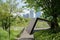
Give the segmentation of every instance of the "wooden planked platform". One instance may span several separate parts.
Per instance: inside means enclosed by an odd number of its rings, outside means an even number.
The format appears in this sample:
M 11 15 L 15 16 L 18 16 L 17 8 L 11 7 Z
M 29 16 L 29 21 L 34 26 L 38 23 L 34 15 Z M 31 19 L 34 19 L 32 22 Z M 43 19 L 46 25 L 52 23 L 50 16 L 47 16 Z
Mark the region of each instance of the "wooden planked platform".
M 26 27 L 26 31 L 30 34 L 32 34 L 37 21 L 37 18 L 32 18 L 27 28 Z
M 31 20 L 28 26 L 28 27 L 23 30 L 20 36 L 21 37 L 16 39 L 19 40 L 34 40 L 34 35 L 31 33 L 35 33 L 33 32 L 36 24 L 38 20 L 46 21 L 49 22 L 49 21 L 42 19 L 38 18 L 34 18 L 32 19 Z M 42 29 L 40 29 L 35 29 L 35 31 L 38 31 Z
M 31 36 L 26 30 L 25 28 L 23 32 L 20 37 L 21 38 L 16 39 L 19 40 L 34 40 L 34 38 L 33 33 Z

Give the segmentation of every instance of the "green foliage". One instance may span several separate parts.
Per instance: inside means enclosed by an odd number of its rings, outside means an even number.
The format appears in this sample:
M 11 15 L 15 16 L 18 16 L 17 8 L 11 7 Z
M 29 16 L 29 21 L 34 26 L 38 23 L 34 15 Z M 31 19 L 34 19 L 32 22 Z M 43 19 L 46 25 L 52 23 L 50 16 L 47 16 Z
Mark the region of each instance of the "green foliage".
M 4 30 L 0 27 L 0 40 L 15 40 L 15 38 L 17 38 L 18 33 L 20 36 L 20 33 L 23 28 L 24 27 L 21 28 L 22 27 L 16 27 L 16 28 L 14 31 L 15 26 L 14 28 L 12 27 L 11 26 L 10 35 L 10 39 L 9 37 L 9 33 L 8 32 Z M 18 28 L 20 29 L 16 30 Z
M 44 12 L 45 17 L 49 17 L 55 15 L 59 15 L 60 11 L 59 12 L 60 7 L 59 3 L 60 5 L 60 0 L 25 0 L 25 3 L 29 5 L 26 5 L 31 8 L 34 8 L 36 10 L 40 9 Z M 33 1 L 33 2 L 32 3 L 32 1 Z M 41 8 L 42 8 L 43 9 L 41 9 Z
M 10 35 L 10 40 L 15 40 L 19 35 L 20 37 L 20 33 L 24 27 L 23 27 L 11 26 Z
M 43 11 L 43 18 L 49 20 L 51 24 L 51 28 L 54 29 L 56 30 L 54 31 L 58 30 L 59 26 L 58 23 L 58 19 L 57 19 L 60 15 L 60 0 L 25 0 L 25 3 L 27 3 L 27 6 L 36 10 L 41 9 L 39 10 Z
M 14 26 L 25 27 L 27 26 L 30 20 L 29 18 L 25 18 L 17 16 L 18 17 L 16 17 L 14 22 L 12 22 L 12 26 Z
M 16 40 L 14 39 L 18 37 L 17 36 L 20 32 L 22 30 L 10 30 L 11 34 L 10 32 L 10 40 Z
M 9 13 L 15 12 L 17 8 L 17 5 L 20 4 L 16 1 L 18 0 L 6 0 L 6 4 L 8 5 Z
M 35 32 L 34 34 L 35 40 L 60 40 L 60 32 L 56 33 L 52 30 L 42 30 L 38 32 Z
M 0 4 L 0 19 L 1 27 L 6 30 L 9 28 L 14 20 L 12 13 L 17 9 L 18 2 L 17 4 L 16 0 L 6 0 L 6 2 L 1 1 L 3 2 Z
M 33 8 L 38 11 L 39 8 L 41 12 L 42 10 L 43 12 L 43 16 L 46 20 L 47 19 L 51 21 L 55 21 L 54 18 L 56 17 L 57 18 L 60 14 L 60 7 L 59 3 L 60 5 L 60 0 L 25 0 L 25 3 L 29 5 L 26 5 L 31 8 Z M 33 1 L 33 2 L 32 3 L 32 1 Z
M 20 26 L 21 24 L 24 25 L 25 24 L 25 21 L 27 22 L 28 21 L 22 18 L 17 18 L 11 14 L 15 13 L 15 12 L 22 12 L 23 11 L 17 8 L 17 6 L 19 3 L 17 2 L 17 0 L 6 0 L 6 2 L 3 1 L 3 0 L 0 0 L 0 27 L 2 27 L 2 28 L 0 28 L 0 40 L 9 40 L 9 33 L 8 33 L 9 32 L 9 29 L 11 26 L 15 26 L 16 24 Z M 11 34 L 10 34 L 10 40 L 14 40 L 18 34 L 20 33 L 20 30 L 10 30 Z M 5 29 L 4 31 L 3 29 Z M 24 24 L 23 24 L 24 21 Z M 15 23 L 17 23 L 15 24 Z M 2 28 L 4 28 L 2 29 Z M 17 22 L 16 22 L 17 21 Z M 20 24 L 19 24 L 20 23 Z M 14 27 L 15 28 L 15 27 Z M 7 31 L 6 31 L 7 30 Z
M 8 32 L 7 32 L 0 27 L 0 40 L 9 40 L 9 36 Z

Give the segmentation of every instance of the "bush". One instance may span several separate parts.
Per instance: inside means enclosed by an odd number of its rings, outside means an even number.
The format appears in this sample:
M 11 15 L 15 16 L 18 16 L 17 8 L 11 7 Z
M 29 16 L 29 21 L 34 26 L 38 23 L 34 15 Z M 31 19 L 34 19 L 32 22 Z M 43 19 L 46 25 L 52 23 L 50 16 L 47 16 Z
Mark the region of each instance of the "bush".
M 57 33 L 51 30 L 42 30 L 38 32 L 35 32 L 34 34 L 35 40 L 60 40 L 60 32 Z
M 7 32 L 1 28 L 0 29 L 0 40 L 9 40 L 9 36 L 8 32 Z
M 12 40 L 16 40 L 15 39 L 20 32 L 20 30 L 10 30 L 10 39 L 9 37 L 9 33 L 8 32 L 4 30 L 0 27 L 0 40 L 10 40 L 8 39 Z

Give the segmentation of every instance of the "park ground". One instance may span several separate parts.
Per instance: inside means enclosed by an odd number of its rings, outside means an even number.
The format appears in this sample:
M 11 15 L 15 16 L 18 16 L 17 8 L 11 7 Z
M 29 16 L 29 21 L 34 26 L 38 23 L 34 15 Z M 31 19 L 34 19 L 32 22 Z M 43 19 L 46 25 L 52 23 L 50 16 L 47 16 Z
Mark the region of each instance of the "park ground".
M 0 29 L 0 40 L 10 40 L 8 39 L 13 40 L 14 40 L 18 37 L 20 36 L 20 31 L 21 33 L 22 29 L 28 26 L 30 19 L 26 24 L 26 22 L 21 25 L 21 22 L 20 25 L 17 24 L 13 26 L 11 26 L 10 31 L 10 38 L 9 35 L 8 31 L 6 31 L 1 28 Z M 52 30 L 48 29 L 49 30 L 42 30 L 34 33 L 34 36 L 35 40 L 60 40 L 60 32 L 56 33 Z M 49 28 L 49 24 L 48 26 L 47 22 L 42 21 L 38 21 L 36 25 L 36 28 Z

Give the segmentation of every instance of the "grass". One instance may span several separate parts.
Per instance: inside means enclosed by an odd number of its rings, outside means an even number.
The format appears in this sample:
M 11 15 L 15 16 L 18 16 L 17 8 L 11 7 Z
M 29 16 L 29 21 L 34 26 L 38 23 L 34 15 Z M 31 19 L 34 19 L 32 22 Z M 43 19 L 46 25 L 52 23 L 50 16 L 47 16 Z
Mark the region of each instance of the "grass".
M 10 40 L 15 40 L 16 37 L 17 39 L 17 35 L 21 32 L 19 31 L 20 32 L 13 30 L 11 30 L 10 36 Z
M 60 40 L 60 32 L 57 33 L 52 30 L 48 29 L 50 30 L 42 30 L 38 32 L 35 32 L 34 34 L 35 40 Z
M 10 40 L 15 40 L 17 37 L 17 35 L 20 35 L 21 30 L 25 27 L 11 27 L 10 33 L 11 31 L 10 36 Z
M 29 18 L 23 18 L 23 20 L 18 20 L 13 22 L 12 25 L 13 26 L 15 26 L 26 27 L 29 23 L 31 19 Z
M 49 28 L 49 24 L 48 26 L 47 22 L 42 21 L 38 21 L 36 25 L 36 28 Z
M 34 36 L 35 40 L 60 40 L 60 31 L 58 32 L 57 33 L 50 29 L 48 30 L 41 30 L 37 32 L 34 33 Z M 49 24 L 48 26 L 46 22 L 40 22 L 38 21 L 36 26 L 38 27 L 36 28 L 45 28 L 49 27 Z M 60 26 L 60 23 L 59 24 Z
M 26 19 L 26 20 L 20 22 L 20 21 L 15 22 L 17 21 L 13 22 L 13 24 L 11 25 L 10 32 L 10 40 L 15 40 L 16 37 L 17 39 L 17 35 L 19 35 L 21 31 L 24 27 L 27 27 L 30 19 Z M 9 32 L 6 31 L 1 28 L 0 29 L 0 40 L 9 40 Z M 1 24 L 1 23 L 0 22 L 0 24 Z
M 35 32 L 34 34 L 35 40 L 60 40 L 60 32 L 56 33 L 51 30 L 42 30 L 38 32 Z M 23 28 L 24 27 L 28 26 L 29 21 L 27 22 L 16 23 L 12 23 L 15 25 L 12 25 L 16 27 L 11 27 L 10 33 L 11 31 L 10 36 L 10 40 L 16 40 L 14 39 L 18 37 L 17 36 L 21 31 Z M 0 29 L 0 40 L 9 40 L 9 33 L 1 28 Z M 46 28 L 50 26 L 45 22 L 40 22 L 38 21 L 36 25 L 37 28 Z
M 9 40 L 9 36 L 8 32 L 4 30 L 0 27 L 0 40 Z
M 23 27 L 16 27 L 16 28 L 15 27 L 11 27 L 11 30 L 10 30 L 10 38 L 9 38 L 9 32 L 4 30 L 0 27 L 0 40 L 15 40 L 15 38 L 17 38 L 17 35 L 20 34 L 20 33 L 23 28 Z M 18 29 L 18 28 L 20 28 Z M 15 28 L 15 29 L 14 28 Z

